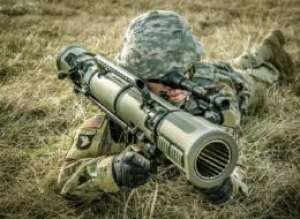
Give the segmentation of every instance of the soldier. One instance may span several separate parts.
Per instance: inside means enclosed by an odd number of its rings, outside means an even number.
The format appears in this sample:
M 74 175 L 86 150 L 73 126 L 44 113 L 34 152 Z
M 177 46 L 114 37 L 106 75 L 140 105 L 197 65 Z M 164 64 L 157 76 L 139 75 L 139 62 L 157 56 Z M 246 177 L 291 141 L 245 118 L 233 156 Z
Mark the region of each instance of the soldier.
M 189 25 L 185 19 L 176 13 L 169 11 L 151 11 L 134 19 L 130 24 L 126 33 L 123 46 L 117 58 L 117 63 L 146 81 L 151 91 L 192 114 L 197 115 L 197 99 L 184 90 L 172 88 L 163 84 L 160 79 L 171 71 L 176 71 L 203 86 L 214 85 L 218 87 L 220 94 L 228 97 L 231 103 L 229 112 L 224 116 L 223 127 L 237 137 L 241 120 L 252 109 L 259 105 L 268 88 L 280 80 L 290 80 L 293 76 L 293 64 L 291 59 L 284 49 L 285 40 L 281 31 L 273 31 L 265 38 L 260 46 L 252 53 L 248 53 L 230 62 L 218 62 L 214 63 L 200 61 L 204 53 L 203 47 L 192 33 Z M 130 142 L 130 136 L 125 136 L 121 129 L 108 119 L 106 115 L 102 114 L 93 117 L 85 121 L 78 131 L 73 144 L 68 152 L 58 178 L 58 187 L 62 196 L 84 199 L 92 199 L 97 198 L 104 192 L 117 192 L 123 188 L 131 189 L 142 185 L 150 179 L 150 161 L 131 147 L 127 147 Z M 247 187 L 242 181 L 242 174 L 237 168 L 230 178 L 217 187 L 201 192 L 213 203 L 224 203 L 240 191 L 247 194 Z

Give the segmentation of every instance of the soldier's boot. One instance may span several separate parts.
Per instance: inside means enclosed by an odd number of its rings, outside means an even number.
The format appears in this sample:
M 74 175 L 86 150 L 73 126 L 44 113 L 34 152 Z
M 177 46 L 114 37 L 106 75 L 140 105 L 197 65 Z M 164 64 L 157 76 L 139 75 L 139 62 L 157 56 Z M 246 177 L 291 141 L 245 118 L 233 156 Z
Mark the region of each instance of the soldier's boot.
M 289 54 L 284 50 L 285 39 L 281 30 L 275 30 L 271 32 L 264 38 L 264 39 L 260 45 L 256 50 L 254 54 L 255 58 L 258 63 L 260 63 L 264 61 L 269 62 L 275 66 L 280 72 L 281 73 L 280 77 L 285 81 L 289 81 L 293 80 L 294 76 L 294 64 Z

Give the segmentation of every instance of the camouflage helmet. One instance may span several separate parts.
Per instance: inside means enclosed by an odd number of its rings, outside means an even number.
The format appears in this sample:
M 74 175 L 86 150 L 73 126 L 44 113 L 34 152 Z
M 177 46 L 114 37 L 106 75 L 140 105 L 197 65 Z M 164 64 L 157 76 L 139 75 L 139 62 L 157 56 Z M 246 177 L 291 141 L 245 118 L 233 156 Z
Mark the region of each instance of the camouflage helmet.
M 196 62 L 200 59 L 200 56 L 204 54 L 203 47 L 192 34 L 191 28 L 185 19 L 177 13 L 170 11 L 157 10 L 159 11 L 151 11 L 139 16 L 132 21 L 129 26 L 126 33 L 123 46 L 117 58 L 117 63 L 143 79 L 159 79 L 171 71 L 176 71 L 180 73 L 184 73 Z

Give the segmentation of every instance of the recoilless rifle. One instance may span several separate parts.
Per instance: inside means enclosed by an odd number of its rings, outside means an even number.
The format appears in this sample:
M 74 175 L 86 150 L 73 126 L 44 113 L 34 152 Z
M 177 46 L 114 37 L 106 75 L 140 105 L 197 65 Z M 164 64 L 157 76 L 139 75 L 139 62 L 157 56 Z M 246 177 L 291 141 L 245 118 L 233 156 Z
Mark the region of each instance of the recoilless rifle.
M 139 140 L 150 142 L 181 170 L 185 173 L 187 180 L 198 188 L 207 189 L 221 185 L 223 181 L 229 177 L 237 163 L 238 155 L 238 149 L 235 140 L 219 126 L 212 123 L 205 119 L 198 116 L 194 116 L 182 110 L 149 91 L 145 82 L 125 69 L 115 64 L 100 54 L 93 54 L 78 46 L 69 46 L 61 51 L 57 58 L 58 77 L 61 79 L 68 78 L 73 82 L 75 91 L 84 95 L 92 101 L 126 132 L 136 136 Z M 177 84 L 186 89 L 188 89 L 200 98 L 203 97 L 204 101 L 209 105 L 215 100 L 206 97 L 203 88 L 197 87 L 190 81 L 183 80 L 182 78 L 176 77 L 176 81 L 168 79 L 170 83 Z M 227 100 L 217 100 L 217 104 L 221 107 L 228 106 Z

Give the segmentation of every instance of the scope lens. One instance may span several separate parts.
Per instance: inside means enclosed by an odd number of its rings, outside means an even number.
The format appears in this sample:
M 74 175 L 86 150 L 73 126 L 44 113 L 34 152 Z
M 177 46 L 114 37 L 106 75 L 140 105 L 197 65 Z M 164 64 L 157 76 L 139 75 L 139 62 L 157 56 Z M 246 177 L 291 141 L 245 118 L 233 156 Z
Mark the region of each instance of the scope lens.
M 144 89 L 145 85 L 145 83 L 141 80 L 137 80 L 136 82 L 136 86 L 137 85 L 139 89 Z
M 217 141 L 219 142 L 212 142 L 205 146 L 203 150 L 202 149 L 198 155 L 197 160 L 195 164 L 196 173 L 201 177 L 204 178 L 214 178 L 219 176 L 223 174 L 223 173 L 227 167 L 231 160 L 231 155 L 229 147 L 225 144 L 225 143 Z

